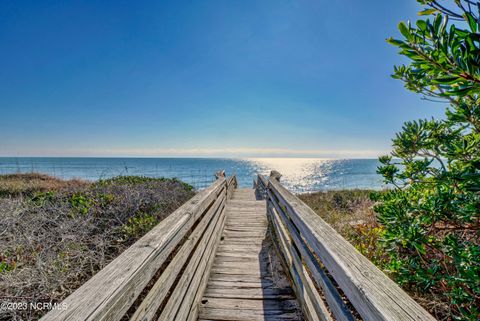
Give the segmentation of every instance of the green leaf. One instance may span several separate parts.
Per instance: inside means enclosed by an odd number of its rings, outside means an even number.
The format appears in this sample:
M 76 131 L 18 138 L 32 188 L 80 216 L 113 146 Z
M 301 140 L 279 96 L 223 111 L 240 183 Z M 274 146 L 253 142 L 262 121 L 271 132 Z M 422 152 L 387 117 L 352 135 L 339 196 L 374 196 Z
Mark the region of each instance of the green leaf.
M 470 91 L 474 90 L 474 87 L 464 87 L 466 88 L 454 89 L 452 90 L 444 93 L 440 95 L 442 96 L 462 96 L 467 95 Z
M 409 29 L 405 23 L 404 22 L 400 22 L 398 25 L 398 28 L 401 33 L 405 38 L 410 39 L 411 37 L 411 33 L 410 35 Z
M 418 20 L 416 23 L 416 24 L 420 30 L 425 31 L 426 31 L 427 27 L 427 25 L 428 25 L 426 21 L 422 20 Z
M 380 241 L 391 257 L 388 267 L 397 282 L 410 287 L 416 291 L 431 288 L 440 289 L 436 284 L 442 282 L 438 297 L 449 306 L 449 312 L 452 320 L 480 320 L 480 311 L 477 298 L 470 294 L 478 292 L 480 269 L 480 248 L 473 238 L 465 238 L 466 233 L 477 235 L 477 231 L 468 231 L 477 222 L 480 205 L 480 134 L 478 130 L 480 115 L 480 84 L 476 81 L 480 74 L 480 19 L 477 14 L 476 1 L 456 0 L 443 0 L 448 9 L 469 2 L 472 7 L 459 23 L 456 18 L 448 20 L 449 13 L 434 10 L 432 4 L 442 1 L 416 0 L 419 4 L 429 9 L 419 12 L 420 17 L 433 14 L 431 19 L 419 18 L 413 26 L 406 22 L 398 25 L 402 41 L 391 39 L 387 40 L 398 47 L 400 55 L 408 59 L 408 65 L 394 67 L 394 78 L 402 80 L 408 90 L 422 94 L 426 97 L 438 98 L 449 103 L 444 118 L 407 122 L 393 140 L 391 157 L 381 157 L 377 171 L 391 188 L 388 192 L 383 191 L 372 198 L 378 222 L 382 224 L 383 233 Z
M 419 12 L 418 13 L 419 16 L 425 16 L 430 15 L 438 11 L 435 9 L 426 9 L 424 10 L 423 10 Z
M 389 39 L 386 39 L 387 43 L 397 46 L 399 46 L 403 44 L 405 42 L 391 38 L 387 38 Z
M 440 78 L 434 79 L 433 78 L 432 83 L 437 84 L 451 84 L 455 83 L 460 79 L 457 77 L 447 77 L 443 78 Z
M 473 16 L 469 13 L 465 13 L 464 16 L 465 20 L 468 22 L 469 26 L 473 33 L 477 31 L 477 22 Z
M 437 15 L 434 20 L 433 23 L 434 30 L 437 34 L 438 33 L 443 20 L 441 15 Z

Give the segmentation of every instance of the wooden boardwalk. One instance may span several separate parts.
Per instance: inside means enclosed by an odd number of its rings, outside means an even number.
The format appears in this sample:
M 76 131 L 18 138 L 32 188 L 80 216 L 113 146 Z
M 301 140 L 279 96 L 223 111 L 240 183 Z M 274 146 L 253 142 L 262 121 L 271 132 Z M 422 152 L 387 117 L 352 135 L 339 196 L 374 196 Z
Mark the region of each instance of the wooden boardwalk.
M 269 178 L 259 175 L 254 183 L 255 189 L 238 189 L 236 176 L 227 177 L 223 171 L 216 174 L 217 180 L 186 202 L 64 300 L 58 309 L 53 309 L 40 320 L 47 321 L 192 321 L 200 320 L 249 321 L 263 320 L 354 321 L 360 319 L 367 321 L 435 321 L 433 317 L 296 196 L 281 184 L 279 172 L 272 171 Z
M 200 303 L 199 320 L 301 320 L 301 313 L 293 291 L 282 269 L 278 257 L 274 251 L 267 229 L 268 223 L 266 212 L 266 204 L 264 200 L 256 200 L 253 189 L 238 189 L 233 192 L 233 197 L 227 202 L 226 211 L 226 225 L 217 251 L 204 295 Z

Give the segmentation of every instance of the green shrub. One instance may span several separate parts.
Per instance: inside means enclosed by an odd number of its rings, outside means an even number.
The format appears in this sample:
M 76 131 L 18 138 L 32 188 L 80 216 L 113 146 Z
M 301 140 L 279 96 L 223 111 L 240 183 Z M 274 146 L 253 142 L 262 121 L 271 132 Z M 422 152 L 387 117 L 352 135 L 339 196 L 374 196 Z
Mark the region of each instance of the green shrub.
M 396 67 L 393 77 L 404 81 L 407 89 L 423 94 L 427 99 L 443 100 L 448 103 L 445 118 L 407 122 L 393 140 L 393 153 L 380 158 L 382 165 L 378 171 L 394 188 L 388 192 L 376 195 L 374 199 L 378 202 L 375 207 L 379 221 L 384 225 L 383 242 L 391 257 L 389 268 L 399 283 L 420 293 L 430 293 L 440 297 L 449 307 L 445 319 L 477 320 L 480 316 L 480 244 L 479 240 L 480 182 L 480 43 L 478 10 L 468 1 L 454 0 L 448 5 L 436 1 L 418 0 L 427 8 L 419 14 L 433 17 L 417 21 L 415 26 L 400 22 L 399 28 L 404 40 L 388 39 L 390 43 L 400 48 L 400 54 L 410 59 L 410 65 Z M 461 20 L 460 27 L 454 25 L 450 20 Z
M 14 269 L 14 267 L 10 264 L 5 261 L 0 261 L 0 273 L 2 273 L 10 271 Z
M 93 200 L 89 199 L 87 196 L 80 194 L 76 193 L 71 196 L 70 201 L 72 208 L 82 215 L 87 215 L 93 203 Z
M 185 190 L 189 191 L 193 191 L 193 186 L 182 181 L 176 178 L 155 177 L 137 176 L 119 176 L 111 178 L 99 180 L 97 183 L 99 186 L 118 185 L 133 185 L 149 183 L 162 182 L 177 183 L 182 185 Z
M 156 225 L 160 222 L 155 215 L 143 213 L 140 213 L 135 216 L 130 218 L 126 224 L 121 227 L 122 231 L 124 234 L 126 239 L 131 238 L 137 238 L 145 234 L 149 231 Z
M 158 178 L 154 178 L 143 176 L 117 176 L 112 178 L 104 179 L 99 180 L 97 184 L 102 185 L 123 184 L 141 184 L 145 183 L 158 181 L 159 182 L 164 182 L 168 180 L 167 178 L 162 177 Z
M 388 268 L 390 262 L 390 258 L 384 246 L 382 246 L 381 240 L 384 234 L 384 227 L 376 223 L 367 223 L 365 224 L 361 224 L 350 226 L 345 230 L 346 238 L 356 249 L 378 267 L 384 270 Z
M 46 192 L 42 192 L 34 193 L 36 194 L 32 197 L 31 198 L 32 203 L 36 205 L 37 206 L 41 206 L 45 205 L 45 203 L 52 200 L 55 195 L 55 192 L 53 191 L 50 191 Z

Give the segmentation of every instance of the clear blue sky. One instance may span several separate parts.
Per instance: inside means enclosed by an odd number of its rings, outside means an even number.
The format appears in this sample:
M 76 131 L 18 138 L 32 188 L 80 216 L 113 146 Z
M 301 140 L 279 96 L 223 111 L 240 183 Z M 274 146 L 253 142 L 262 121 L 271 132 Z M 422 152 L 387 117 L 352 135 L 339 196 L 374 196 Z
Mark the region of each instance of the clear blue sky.
M 401 20 L 416 19 L 419 8 L 414 0 L 326 1 L 240 0 L 196 1 L 5 1 L 0 2 L 0 156 L 276 156 L 373 157 L 390 149 L 391 138 L 405 120 L 442 115 L 444 106 L 420 100 L 419 96 L 405 90 L 402 83 L 390 78 L 393 65 L 404 61 L 385 40 L 388 36 L 398 36 L 396 25 Z

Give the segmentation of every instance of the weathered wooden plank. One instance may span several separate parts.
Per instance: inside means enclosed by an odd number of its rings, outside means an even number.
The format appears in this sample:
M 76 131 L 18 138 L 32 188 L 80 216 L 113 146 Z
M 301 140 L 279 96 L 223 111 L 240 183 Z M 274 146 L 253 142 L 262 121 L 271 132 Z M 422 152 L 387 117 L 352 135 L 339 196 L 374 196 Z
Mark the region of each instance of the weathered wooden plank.
M 239 244 L 237 245 L 242 245 L 246 243 L 241 239 L 235 238 L 225 238 L 224 241 L 227 242 L 228 240 L 228 244 L 234 245 Z M 248 242 L 249 245 L 254 245 L 261 246 L 263 242 L 262 240 L 254 239 L 250 240 Z
M 214 289 L 231 289 L 246 288 L 253 289 L 251 288 L 266 289 L 270 289 L 274 286 L 274 282 L 272 281 L 272 277 L 268 278 L 263 277 L 263 278 L 246 279 L 242 279 L 242 278 L 238 276 L 230 277 L 231 276 L 223 277 L 215 277 L 211 275 L 208 284 L 209 288 Z
M 294 289 L 296 288 L 297 296 L 301 300 L 301 304 L 305 314 L 308 319 L 314 321 L 318 320 L 331 321 L 332 319 L 328 310 L 325 304 L 317 291 L 300 258 L 293 247 L 292 242 L 287 230 L 280 221 L 279 216 L 274 207 L 267 207 L 267 211 L 271 217 L 275 232 L 279 241 L 278 245 L 291 272 L 291 276 L 295 284 Z
M 205 303 L 202 302 L 201 305 L 206 308 L 222 309 L 243 310 L 258 310 L 260 314 L 262 311 L 271 310 L 282 310 L 288 312 L 297 311 L 298 306 L 295 300 L 278 300 L 274 299 L 254 300 L 250 300 L 230 298 L 207 298 Z
M 210 275 L 210 281 L 224 281 L 237 282 L 235 281 L 242 282 L 256 282 L 258 281 L 267 282 L 267 280 L 272 280 L 272 276 L 260 276 L 240 274 L 236 274 L 230 275 L 215 273 L 212 272 Z
M 266 235 L 265 231 L 254 231 L 250 230 L 240 231 L 232 231 L 228 230 L 224 232 L 224 236 L 228 238 L 262 238 Z
M 203 235 L 185 270 L 183 271 L 181 276 L 167 303 L 162 311 L 158 320 L 161 321 L 177 320 L 177 314 L 182 306 L 184 301 L 187 302 L 191 297 L 191 293 L 196 290 L 195 285 L 191 286 L 191 283 L 196 281 L 195 278 L 197 269 L 201 270 L 204 265 L 203 263 L 199 263 L 204 255 L 205 254 L 208 256 L 210 250 L 212 250 L 218 235 L 221 231 L 220 228 L 223 227 L 224 215 L 215 215 L 212 221 Z M 218 209 L 223 212 L 223 208 Z
M 237 223 L 234 224 L 236 225 L 230 224 L 225 228 L 225 231 L 234 231 L 238 232 L 247 231 L 262 231 L 266 230 L 264 224 L 260 224 L 248 222 L 245 222 L 239 221 L 237 225 Z M 227 220 L 228 223 L 233 223 L 233 220 Z
M 219 255 L 217 255 L 217 262 L 223 263 L 224 262 L 244 263 L 261 263 L 259 264 L 268 263 L 269 261 L 269 257 L 265 254 L 260 255 L 262 256 L 256 255 L 243 255 L 232 253 L 219 253 Z
M 222 197 L 218 197 L 214 204 L 205 215 L 192 233 L 184 243 L 178 252 L 163 272 L 135 312 L 131 319 L 133 321 L 141 320 L 143 321 L 152 320 L 158 308 L 164 299 L 177 277 L 182 267 L 191 255 L 192 250 L 204 233 L 207 226 L 211 221 L 214 215 L 218 213 L 219 208 L 223 208 L 227 197 L 223 196 Z
M 209 287 L 205 290 L 205 297 L 214 298 L 226 298 L 249 299 L 262 299 L 285 300 L 295 300 L 294 292 L 290 289 L 286 289 L 253 287 L 234 287 L 236 286 L 219 288 L 217 287 Z
M 219 233 L 215 240 L 215 244 L 211 252 L 208 256 L 208 261 L 205 268 L 203 272 L 199 272 L 196 278 L 200 280 L 197 288 L 196 293 L 189 307 L 184 304 L 182 306 L 180 309 L 180 320 L 185 320 L 184 315 L 187 321 L 193 321 L 197 320 L 198 316 L 198 310 L 199 306 L 198 303 L 203 295 L 204 292 L 207 285 L 208 278 L 210 273 L 218 246 L 221 239 L 221 234 Z M 236 176 L 233 176 L 233 182 L 227 182 L 227 186 L 229 186 L 227 193 L 227 198 L 230 199 L 233 197 L 234 190 L 237 186 Z M 224 219 L 221 227 L 220 232 L 225 230 L 226 219 Z M 188 314 L 184 313 L 188 310 Z M 229 188 L 233 185 L 234 188 Z M 204 273 L 201 275 L 199 274 Z
M 233 239 L 223 238 L 222 242 L 221 242 L 220 246 L 222 250 L 231 251 L 236 251 L 234 250 L 243 251 L 247 251 L 253 254 L 254 253 L 260 253 L 262 249 L 262 244 L 258 242 L 250 243 L 235 243 L 234 244 Z
M 340 321 L 354 321 L 355 319 L 344 303 L 340 295 L 332 283 L 316 260 L 303 240 L 298 233 L 297 229 L 283 210 L 276 201 L 276 198 L 269 189 L 267 192 L 268 196 L 267 206 L 274 206 L 283 224 L 288 229 L 289 235 L 300 253 L 302 259 L 313 275 L 313 280 L 317 285 L 317 286 L 323 290 L 326 300 L 336 319 Z
M 200 268 L 200 270 L 196 272 L 195 283 L 196 292 L 192 298 L 193 299 L 188 300 L 188 296 L 180 308 L 180 314 L 178 315 L 176 320 L 183 321 L 181 320 L 193 321 L 197 320 L 198 316 L 198 307 L 204 292 L 206 288 L 208 279 L 215 256 L 217 247 L 220 240 L 222 230 L 224 229 L 225 221 L 225 217 L 223 217 L 221 223 L 220 228 L 215 236 L 214 243 L 213 247 L 211 247 L 210 252 L 206 254 L 207 260 L 202 261 L 202 263 L 206 261 L 205 266 Z
M 396 284 L 362 255 L 348 242 L 306 205 L 275 180 L 269 180 L 269 188 L 278 198 L 287 209 L 290 218 L 308 244 L 313 249 L 364 320 L 436 320 L 417 303 Z
M 204 272 L 205 273 L 201 276 L 201 280 L 189 310 L 184 309 L 180 311 L 184 313 L 187 311 L 186 320 L 189 321 L 196 321 L 198 318 L 198 310 L 201 299 L 205 290 L 213 261 L 215 257 L 215 252 L 211 252 L 209 259 L 208 257 L 207 267 Z M 216 241 L 217 242 L 219 241 L 220 237 L 218 237 Z M 224 222 L 222 224 L 224 227 Z
M 252 275 L 261 277 L 262 276 L 266 276 L 264 275 L 270 276 L 270 274 L 264 274 L 267 272 L 259 271 L 259 268 L 258 268 L 254 270 L 247 270 L 241 267 L 242 266 L 235 268 L 230 269 L 226 269 L 222 267 L 218 268 L 215 264 L 212 268 L 212 273 L 223 274 L 232 275 L 230 274 L 239 275 Z
M 254 200 L 244 199 L 231 199 L 229 205 L 229 210 L 233 211 L 236 209 L 240 210 L 245 210 L 244 206 L 249 205 L 251 205 L 251 208 L 255 208 L 257 206 L 258 202 L 259 201 Z
M 45 321 L 66 320 L 115 320 L 120 319 L 166 259 L 172 252 L 197 220 L 204 212 L 217 198 L 217 193 L 227 185 L 225 179 L 219 179 L 206 189 L 199 193 L 176 211 L 170 215 L 137 242 L 125 251 L 113 261 L 63 301 L 70 308 L 63 310 L 59 309 L 51 311 L 41 319 Z
M 262 252 L 262 248 L 261 244 L 233 244 L 221 243 L 219 246 L 219 250 L 232 253 L 237 252 L 244 252 L 247 254 L 254 254 L 254 253 L 258 254 Z
M 199 320 L 243 321 L 288 321 L 299 320 L 298 313 L 294 312 L 288 312 L 281 310 L 245 310 L 247 309 L 240 310 L 224 309 L 210 308 L 200 307 L 200 316 Z
M 259 262 L 238 262 L 240 261 L 234 262 L 229 261 L 227 262 L 221 262 L 218 260 L 216 260 L 213 266 L 214 269 L 219 270 L 221 269 L 229 272 L 234 271 L 237 269 L 250 270 L 256 270 L 263 269 L 261 268 L 267 269 L 268 262 L 261 263 Z
M 227 221 L 229 224 L 229 226 L 242 227 L 264 228 L 268 226 L 268 221 L 263 219 L 249 219 L 248 217 L 242 216 L 238 217 L 234 217 L 230 216 Z

